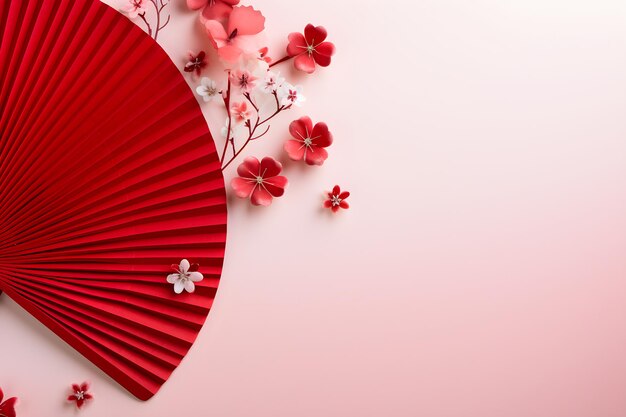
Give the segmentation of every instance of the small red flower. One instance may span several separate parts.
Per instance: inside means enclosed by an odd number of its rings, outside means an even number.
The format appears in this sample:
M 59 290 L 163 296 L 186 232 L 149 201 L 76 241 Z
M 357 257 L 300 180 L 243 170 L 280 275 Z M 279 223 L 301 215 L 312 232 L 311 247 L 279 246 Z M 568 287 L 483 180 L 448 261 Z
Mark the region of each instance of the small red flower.
M 189 58 L 188 62 L 185 64 L 184 71 L 187 72 L 195 72 L 199 76 L 204 68 L 207 66 L 206 55 L 205 51 L 200 51 L 197 55 L 190 51 L 188 54 Z
M 273 198 L 282 196 L 288 183 L 287 178 L 279 175 L 282 170 L 282 165 L 277 161 L 270 157 L 264 157 L 260 163 L 256 157 L 247 157 L 237 170 L 239 177 L 233 178 L 231 185 L 234 190 L 236 195 L 241 198 L 250 198 L 252 205 L 270 206 Z
M 9 398 L 3 402 L 4 393 L 0 387 L 0 417 L 16 417 L 15 406 L 17 401 L 16 397 Z
M 295 68 L 306 73 L 314 73 L 316 64 L 326 68 L 331 62 L 331 57 L 335 51 L 334 43 L 328 42 L 324 42 L 327 36 L 326 28 L 319 26 L 316 27 L 309 23 L 305 28 L 304 35 L 296 32 L 292 33 L 288 36 L 289 42 L 287 49 L 287 54 L 292 57 L 295 57 L 294 64 Z
M 259 55 L 258 59 L 263 61 L 269 64 L 270 62 L 271 64 L 272 60 L 268 55 L 269 50 L 268 47 L 264 47 L 258 50 Z
M 324 149 L 333 143 L 333 137 L 326 124 L 322 122 L 318 123 L 314 126 L 310 118 L 305 116 L 290 123 L 289 131 L 293 138 L 285 142 L 284 149 L 292 160 L 304 160 L 309 165 L 322 165 L 328 157 L 328 152 Z
M 328 199 L 324 203 L 324 208 L 330 208 L 333 212 L 337 212 L 340 208 L 345 209 L 349 209 L 349 204 L 345 201 L 350 195 L 348 191 L 341 192 L 340 186 L 336 185 L 331 192 L 328 193 Z
M 72 389 L 73 393 L 67 397 L 67 401 L 76 401 L 76 406 L 80 409 L 84 404 L 88 400 L 90 400 L 94 397 L 90 393 L 86 392 L 89 390 L 89 386 L 87 382 L 80 385 L 76 384 L 72 384 Z

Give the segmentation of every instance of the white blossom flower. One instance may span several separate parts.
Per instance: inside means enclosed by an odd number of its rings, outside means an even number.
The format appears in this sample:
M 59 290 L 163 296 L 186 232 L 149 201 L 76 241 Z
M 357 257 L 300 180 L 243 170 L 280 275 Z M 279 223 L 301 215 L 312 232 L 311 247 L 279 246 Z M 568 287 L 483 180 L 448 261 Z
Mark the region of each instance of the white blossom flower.
M 199 282 L 203 280 L 203 275 L 196 270 L 200 267 L 196 264 L 191 265 L 187 259 L 183 259 L 178 266 L 173 264 L 172 267 L 176 272 L 167 276 L 167 282 L 174 285 L 174 290 L 176 294 L 181 294 L 185 290 L 189 293 L 193 293 L 195 290 L 195 282 Z
M 302 86 L 294 86 L 288 83 L 284 83 L 278 90 L 278 95 L 281 105 L 285 106 L 294 105 L 300 107 L 306 99 L 302 94 Z
M 259 86 L 262 91 L 266 93 L 271 94 L 275 92 L 282 86 L 285 81 L 285 78 L 280 77 L 280 73 L 275 73 L 271 71 L 268 71 L 265 76 L 264 80 Z
M 200 85 L 196 89 L 197 94 L 203 98 L 204 102 L 208 102 L 212 100 L 216 100 L 221 97 L 220 92 L 217 86 L 216 82 L 207 77 L 203 77 L 200 82 Z

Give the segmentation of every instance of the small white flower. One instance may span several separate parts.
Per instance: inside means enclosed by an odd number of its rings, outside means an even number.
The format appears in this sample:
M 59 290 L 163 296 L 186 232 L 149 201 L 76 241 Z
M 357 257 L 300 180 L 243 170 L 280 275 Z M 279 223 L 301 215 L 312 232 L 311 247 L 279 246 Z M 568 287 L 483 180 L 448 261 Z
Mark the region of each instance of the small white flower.
M 174 290 L 176 294 L 181 294 L 185 290 L 190 293 L 195 292 L 195 282 L 199 282 L 203 280 L 203 275 L 197 271 L 198 264 L 190 265 L 189 260 L 183 259 L 178 266 L 172 264 L 172 266 L 177 272 L 167 276 L 167 282 L 174 285 Z M 193 272 L 189 270 L 193 268 Z
M 275 73 L 271 71 L 268 71 L 263 81 L 260 85 L 261 90 L 266 93 L 271 94 L 277 91 L 283 84 L 285 82 L 284 78 L 280 77 L 280 73 Z
M 218 99 L 221 95 L 216 83 L 216 82 L 207 77 L 203 77 L 200 82 L 200 85 L 196 89 L 197 94 L 203 98 L 204 102 L 209 102 L 209 101 Z
M 284 83 L 278 90 L 278 95 L 281 105 L 285 106 L 294 105 L 300 107 L 306 99 L 302 94 L 302 86 L 294 86 L 288 83 Z

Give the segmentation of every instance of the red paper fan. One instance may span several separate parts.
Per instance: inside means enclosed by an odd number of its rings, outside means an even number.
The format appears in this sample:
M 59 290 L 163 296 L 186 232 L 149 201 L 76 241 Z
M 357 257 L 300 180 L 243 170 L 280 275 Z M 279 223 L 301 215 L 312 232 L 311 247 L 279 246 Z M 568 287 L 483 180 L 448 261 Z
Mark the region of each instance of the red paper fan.
M 118 12 L 95 0 L 13 0 L 0 2 L 0 289 L 141 400 L 146 400 L 156 393 L 189 350 L 205 320 L 217 290 L 223 261 L 226 233 L 226 203 L 223 179 L 215 146 L 197 102 L 178 70 L 155 42 Z M 176 295 L 166 278 L 183 258 L 199 263 L 205 278 L 193 294 Z

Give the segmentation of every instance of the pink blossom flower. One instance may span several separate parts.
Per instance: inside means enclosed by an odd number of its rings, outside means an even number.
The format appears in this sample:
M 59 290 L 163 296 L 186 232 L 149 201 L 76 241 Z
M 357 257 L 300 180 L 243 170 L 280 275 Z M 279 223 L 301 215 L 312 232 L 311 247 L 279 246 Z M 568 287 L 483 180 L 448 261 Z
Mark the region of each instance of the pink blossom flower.
M 314 73 L 316 64 L 326 68 L 331 62 L 331 57 L 335 51 L 334 43 L 328 42 L 324 42 L 327 36 L 325 28 L 321 26 L 316 27 L 309 23 L 305 28 L 304 35 L 296 32 L 292 33 L 288 36 L 289 42 L 287 49 L 287 54 L 292 57 L 295 57 L 294 64 L 295 68 L 306 73 Z
M 207 20 L 211 20 L 226 21 L 234 6 L 238 4 L 240 0 L 187 0 L 187 5 L 190 9 L 195 10 L 202 9 L 202 17 Z
M 328 193 L 328 199 L 324 203 L 324 207 L 331 209 L 335 213 L 340 209 L 349 209 L 349 204 L 345 201 L 350 195 L 350 193 L 346 191 L 342 192 L 339 186 L 335 185 L 332 191 Z
M 246 70 L 242 70 L 238 69 L 231 72 L 231 82 L 237 87 L 244 93 L 250 93 L 256 85 L 257 77 L 253 76 L 250 72 Z
M 269 206 L 272 202 L 272 198 L 282 196 L 288 183 L 287 178 L 279 175 L 282 170 L 282 165 L 277 161 L 270 157 L 266 157 L 260 162 L 256 157 L 247 157 L 237 170 L 239 177 L 234 178 L 230 183 L 236 195 L 241 198 L 250 198 L 251 204 L 256 205 Z
M 17 401 L 17 397 L 8 398 L 3 403 L 4 393 L 0 387 L 0 416 L 5 417 L 16 417 L 15 406 Z
M 250 6 L 239 6 L 234 7 L 225 25 L 217 20 L 209 20 L 204 24 L 212 44 L 218 50 L 218 56 L 228 62 L 233 63 L 244 53 L 256 53 L 257 49 L 253 46 L 254 36 L 260 33 L 264 28 L 265 17 L 259 11 L 255 10 Z
M 146 9 L 148 0 L 128 0 L 128 4 L 125 5 L 122 9 L 128 16 L 131 19 L 137 18 L 140 15 L 146 12 Z
M 267 71 L 265 78 L 261 86 L 262 91 L 266 93 L 271 94 L 277 91 L 284 83 L 285 79 L 280 76 L 280 73 L 275 73 L 271 71 Z
M 248 109 L 247 102 L 244 101 L 239 103 L 234 103 L 231 109 L 232 118 L 233 116 L 237 122 L 244 122 L 250 119 L 252 112 Z
M 332 144 L 333 137 L 326 124 L 322 122 L 318 123 L 314 126 L 310 118 L 305 116 L 290 123 L 289 131 L 293 138 L 285 142 L 284 149 L 292 160 L 304 160 L 309 165 L 322 165 L 328 157 L 328 152 L 324 149 Z
M 72 384 L 72 389 L 73 393 L 67 397 L 67 401 L 75 401 L 77 408 L 81 408 L 87 400 L 90 400 L 94 397 L 90 393 L 86 392 L 89 390 L 89 386 L 87 382 L 80 385 L 76 384 Z
M 184 68 L 184 72 L 195 72 L 196 75 L 199 76 L 204 68 L 207 66 L 206 55 L 205 51 L 200 51 L 197 55 L 190 51 L 188 53 L 189 59 Z

